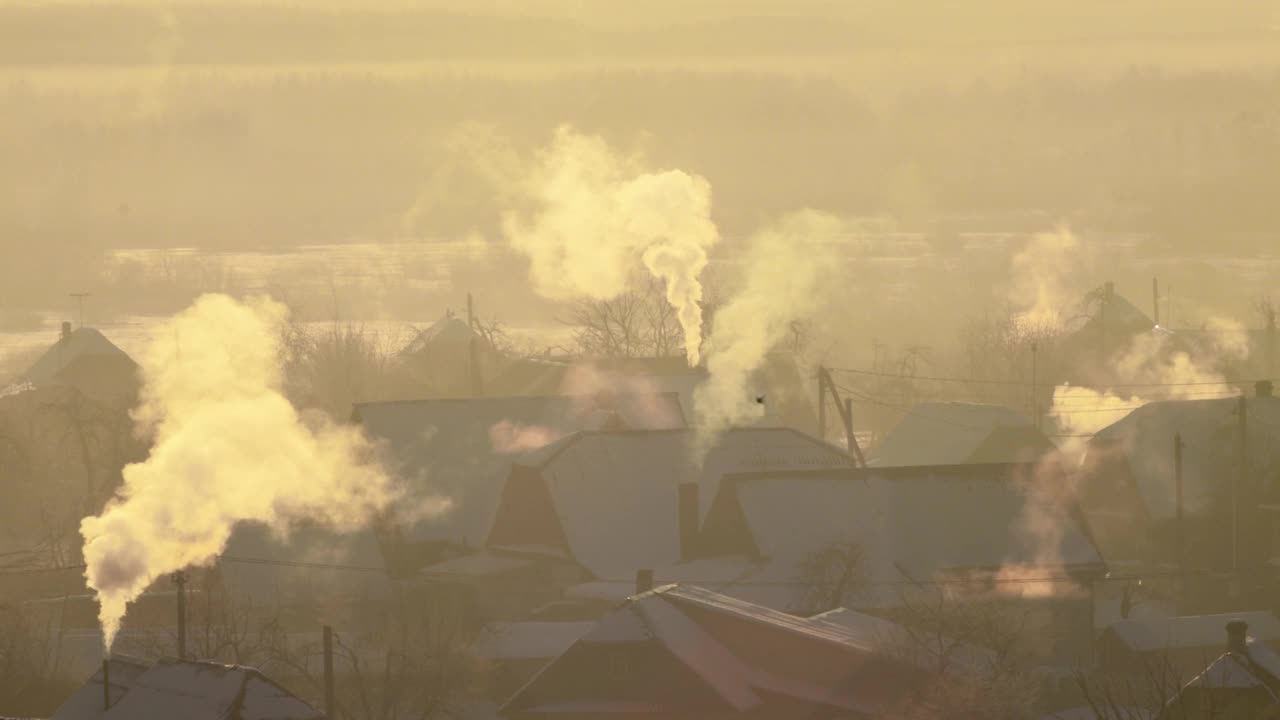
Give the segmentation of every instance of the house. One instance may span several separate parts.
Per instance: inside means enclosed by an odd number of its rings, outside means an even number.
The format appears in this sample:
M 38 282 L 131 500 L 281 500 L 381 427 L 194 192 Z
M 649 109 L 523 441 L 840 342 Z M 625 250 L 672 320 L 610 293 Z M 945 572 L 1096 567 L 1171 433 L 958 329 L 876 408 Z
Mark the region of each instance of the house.
M 1222 653 L 1222 635 L 1224 626 L 1233 619 L 1246 622 L 1255 641 L 1265 644 L 1274 649 L 1280 641 L 1280 620 L 1268 612 L 1245 613 L 1120 620 L 1110 625 L 1100 634 L 1097 644 L 1099 666 L 1103 671 L 1117 676 L 1129 673 L 1137 675 L 1166 675 L 1184 681 L 1194 677 Z
M 867 634 L 827 618 L 802 619 L 692 586 L 668 585 L 632 597 L 598 623 L 507 701 L 499 713 L 505 718 L 596 718 L 620 714 L 654 719 L 751 717 L 760 719 L 845 718 L 883 717 L 903 704 L 927 677 L 913 664 L 881 650 Z
M 930 402 L 916 405 L 905 416 L 884 438 L 875 449 L 868 464 L 875 466 L 950 465 L 969 463 L 998 463 L 1033 462 L 1056 447 L 1029 419 L 1006 407 L 974 403 L 952 402 Z
M 1262 720 L 1280 718 L 1280 654 L 1248 634 L 1248 624 L 1240 619 L 1226 623 L 1227 643 L 1226 650 L 1172 697 L 1158 716 L 1159 720 Z
M 137 365 L 127 354 L 111 342 L 97 329 L 83 327 L 73 330 L 70 322 L 63 322 L 58 340 L 22 375 L 22 381 L 38 388 L 56 385 L 72 386 L 93 400 L 108 407 L 130 408 L 136 402 L 140 381 Z
M 1190 567 L 1223 567 L 1229 564 L 1232 524 L 1222 521 L 1241 474 L 1239 464 L 1241 419 L 1239 412 L 1242 401 L 1246 409 L 1249 483 L 1239 487 L 1247 507 L 1253 508 L 1280 485 L 1280 401 L 1271 394 L 1269 384 L 1260 383 L 1257 397 L 1164 401 L 1145 404 L 1096 434 L 1089 442 L 1080 475 L 1080 502 L 1100 534 L 1112 538 L 1109 562 L 1168 563 L 1177 561 L 1177 499 L 1175 471 L 1175 436 L 1181 436 L 1182 497 L 1184 545 Z M 1266 543 L 1265 532 L 1253 511 L 1242 515 L 1242 536 L 1250 553 Z
M 675 394 L 606 394 L 542 397 L 492 397 L 359 403 L 355 406 L 352 420 L 385 449 L 385 462 L 408 488 L 408 496 L 401 505 L 404 517 L 386 530 L 384 539 L 393 573 L 403 574 L 453 557 L 456 548 L 478 548 L 488 536 L 508 469 L 519 455 L 575 431 L 612 425 L 636 428 L 669 429 L 685 427 L 685 417 Z M 442 500 L 448 503 L 446 512 L 421 512 L 441 509 Z
M 165 659 L 151 666 L 127 658 L 113 658 L 106 663 L 107 678 L 102 667 L 54 713 L 51 720 L 135 720 L 146 718 L 180 718 L 190 720 L 324 720 L 323 714 L 272 681 L 253 668 L 202 662 Z
M 511 468 L 487 542 L 488 549 L 543 548 L 583 570 L 587 577 L 629 583 L 638 570 L 660 568 L 699 556 L 699 525 L 710 509 L 722 476 L 747 471 L 773 470 L 778 472 L 849 468 L 853 461 L 841 450 L 789 428 L 736 428 L 723 433 L 701 459 L 695 453 L 696 432 L 689 430 L 582 431 L 520 458 Z
M 493 393 L 487 383 L 505 368 L 509 362 L 493 345 L 489 340 L 474 330 L 466 320 L 449 313 L 416 335 L 394 358 L 392 371 L 401 390 L 419 396 L 467 396 L 486 391 Z M 472 378 L 475 371 L 479 373 L 479 378 Z
M 1089 651 L 1091 604 L 1089 588 L 1106 569 L 1073 502 L 1050 491 L 1063 481 L 1035 475 L 1040 466 L 1011 464 L 768 472 L 726 476 L 701 531 L 700 548 L 710 556 L 746 556 L 755 566 L 734 579 L 712 585 L 717 591 L 786 612 L 805 615 L 842 605 L 910 624 L 921 608 L 956 600 L 997 605 L 1015 600 L 1042 641 L 1037 645 L 1043 661 L 1076 661 Z

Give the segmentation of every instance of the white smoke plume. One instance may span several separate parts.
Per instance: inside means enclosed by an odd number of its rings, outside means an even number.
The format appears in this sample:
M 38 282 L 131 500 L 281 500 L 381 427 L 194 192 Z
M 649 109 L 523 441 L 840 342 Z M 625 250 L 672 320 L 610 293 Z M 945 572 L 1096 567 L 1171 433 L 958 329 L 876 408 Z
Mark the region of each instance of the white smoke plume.
M 750 389 L 751 376 L 764 364 L 768 354 L 789 335 L 791 323 L 818 310 L 823 296 L 824 279 L 832 265 L 828 259 L 829 240 L 841 234 L 842 222 L 831 216 L 809 210 L 792 213 L 777 224 L 754 235 L 742 263 L 742 284 L 716 313 L 706 349 L 708 378 L 693 392 L 700 454 L 708 449 L 720 433 L 732 426 L 752 422 L 764 413 Z
M 1052 328 L 1060 326 L 1063 320 L 1062 312 L 1079 300 L 1073 294 L 1080 285 L 1083 275 L 1091 268 L 1094 255 L 1091 246 L 1084 244 L 1067 226 L 1060 226 L 1055 231 L 1035 234 L 1011 259 L 1012 284 L 1009 290 L 1009 300 L 1018 311 L 1017 322 L 1022 328 Z
M 527 425 L 503 419 L 490 427 L 489 432 L 491 446 L 495 452 L 503 454 L 513 454 L 538 449 L 559 440 L 563 435 L 555 429 L 539 425 Z
M 638 159 L 620 156 L 600 137 L 582 135 L 567 127 L 560 127 L 527 180 L 526 190 L 536 208 L 527 218 L 513 212 L 504 219 L 504 230 L 513 248 L 530 257 L 533 285 L 544 296 L 558 300 L 611 300 L 627 290 L 636 270 L 642 266 L 665 283 L 666 300 L 674 307 L 683 331 L 688 364 L 700 363 L 703 287 L 699 278 L 708 261 L 708 251 L 720 238 L 710 217 L 711 187 L 704 178 L 678 170 L 644 172 Z
M 100 514 L 81 521 L 88 584 L 97 592 L 106 649 L 108 653 L 129 603 L 165 574 L 191 566 L 211 564 L 223 550 L 237 522 L 264 522 L 283 535 L 294 521 L 308 518 L 347 531 L 362 526 L 397 497 L 390 479 L 372 459 L 372 446 L 356 429 L 332 424 L 318 415 L 299 415 L 282 394 L 277 337 L 288 312 L 283 305 L 264 298 L 242 303 L 223 295 L 205 295 L 158 330 L 140 361 L 145 383 L 134 420 L 155 439 L 148 459 L 123 469 L 124 486 Z

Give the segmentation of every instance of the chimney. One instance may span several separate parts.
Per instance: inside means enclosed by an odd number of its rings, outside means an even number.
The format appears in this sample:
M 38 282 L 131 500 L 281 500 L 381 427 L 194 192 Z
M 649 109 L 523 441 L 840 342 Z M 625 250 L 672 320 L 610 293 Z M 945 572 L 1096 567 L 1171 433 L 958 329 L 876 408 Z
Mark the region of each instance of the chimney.
M 1248 655 L 1247 643 L 1246 639 L 1247 635 L 1247 622 L 1237 619 L 1228 622 L 1226 625 L 1227 637 L 1227 651 L 1233 653 L 1244 655 Z
M 72 326 L 71 322 L 67 321 L 63 321 L 61 324 L 61 333 L 60 338 L 65 339 L 69 338 L 72 332 Z
M 678 485 L 678 525 L 681 559 L 686 562 L 694 559 L 696 543 L 698 539 L 700 514 L 699 502 L 699 487 L 697 483 L 687 482 Z
M 641 569 L 636 571 L 635 586 L 635 594 L 640 594 L 652 590 L 654 583 L 654 573 L 652 569 Z
M 1110 300 L 1114 295 L 1114 281 L 1107 281 L 1104 286 L 1104 294 L 1107 300 Z
M 1259 398 L 1269 398 L 1273 396 L 1273 383 L 1269 380 L 1262 380 L 1255 383 L 1255 395 Z

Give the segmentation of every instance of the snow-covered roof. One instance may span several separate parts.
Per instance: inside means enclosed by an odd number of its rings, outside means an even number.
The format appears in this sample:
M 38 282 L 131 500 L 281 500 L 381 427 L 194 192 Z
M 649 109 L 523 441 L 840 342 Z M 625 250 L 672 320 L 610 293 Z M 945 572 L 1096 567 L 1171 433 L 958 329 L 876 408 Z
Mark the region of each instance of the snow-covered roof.
M 551 659 L 558 656 L 591 630 L 597 623 L 585 621 L 551 622 L 532 621 L 494 623 L 486 627 L 471 649 L 472 654 L 481 658 L 501 661 Z
M 131 365 L 132 361 L 127 354 L 111 342 L 98 329 L 81 327 L 71 332 L 68 336 L 60 338 L 24 374 L 23 379 L 35 385 L 47 384 L 56 382 L 60 373 L 75 362 L 84 358 L 125 362 Z
M 1228 622 L 1238 619 L 1247 622 L 1250 636 L 1263 641 L 1272 641 L 1280 639 L 1280 621 L 1270 612 L 1254 612 L 1160 618 L 1124 619 L 1111 624 L 1104 632 L 1109 633 L 1134 652 L 1175 649 L 1219 647 L 1225 642 L 1224 629 Z
M 670 566 L 681 560 L 678 520 L 679 485 L 692 482 L 698 485 L 700 514 L 706 515 L 723 475 L 760 470 L 791 471 L 850 467 L 851 461 L 841 450 L 797 431 L 783 428 L 739 428 L 723 433 L 699 467 L 693 451 L 694 431 L 663 431 L 580 432 L 529 459 L 542 475 L 574 558 L 599 579 L 626 579 L 638 569 Z
M 873 700 L 853 692 L 851 685 L 863 670 L 876 666 L 878 675 L 894 661 L 876 655 L 857 633 L 827 619 L 807 620 L 747 603 L 697 587 L 671 584 L 633 597 L 603 619 L 507 703 L 506 710 L 537 712 L 582 698 L 562 696 L 556 688 L 540 687 L 542 678 L 556 678 L 561 668 L 590 657 L 594 646 L 657 643 L 731 709 L 745 713 L 762 705 L 768 696 L 789 697 L 868 714 L 875 710 Z M 807 657 L 822 648 L 837 654 L 842 661 L 818 674 L 813 667 L 801 671 L 792 661 Z M 768 653 L 735 642 L 732 637 L 746 623 L 769 633 Z
M 871 464 L 878 466 L 946 465 L 973 462 L 1010 462 L 1033 459 L 1016 456 L 1022 449 L 1040 451 L 1051 444 L 1044 436 L 1036 431 L 1031 420 L 1004 406 L 957 402 L 929 402 L 915 405 L 874 450 Z M 991 446 L 993 433 L 1005 429 L 1006 434 L 998 437 L 1003 440 L 1004 452 Z M 1006 431 L 1014 428 L 1023 431 L 1015 435 Z M 981 449 L 984 457 L 975 458 Z
M 949 570 L 994 570 L 1006 565 L 1036 567 L 1049 576 L 1067 569 L 1100 566 L 1102 560 L 1078 520 L 1073 507 L 1061 507 L 1026 492 L 1019 479 L 1028 467 L 1013 465 L 962 465 L 798 473 L 763 473 L 725 478 L 724 483 L 733 482 L 748 531 L 766 565 L 725 592 L 739 593 L 738 585 L 751 594 L 743 595 L 771 606 L 791 609 L 803 584 L 804 562 L 826 548 L 852 542 L 860 548 L 863 579 L 874 584 L 930 579 Z M 1054 519 L 1061 534 L 1048 553 L 1034 533 L 1024 531 L 1023 520 L 1034 515 Z
M 487 536 L 502 487 L 513 459 L 532 442 L 540 442 L 578 430 L 599 427 L 609 421 L 613 411 L 628 428 L 684 428 L 685 419 L 675 394 L 644 395 L 622 394 L 603 399 L 589 396 L 526 397 L 493 397 L 360 403 L 352 414 L 372 438 L 386 443 L 389 464 L 408 485 L 411 505 L 447 498 L 453 505 L 447 513 L 415 522 L 407 533 L 411 539 L 479 543 Z M 506 446 L 503 433 L 513 442 Z
M 190 720 L 324 720 L 321 713 L 269 680 L 252 668 L 167 659 L 143 670 L 135 663 L 121 665 L 121 678 L 117 680 L 116 661 L 111 664 L 113 692 L 118 682 L 123 692 L 104 713 L 102 709 L 102 679 L 100 670 L 54 714 L 52 720 L 88 720 L 95 717 L 104 720 L 135 720 L 139 718 L 180 718 Z M 89 703 L 96 689 L 97 703 Z
M 491 349 L 490 343 L 473 331 L 467 321 L 457 316 L 446 315 L 423 330 L 400 352 L 402 356 L 419 354 L 424 351 L 442 350 L 448 352 L 468 349 L 471 341 L 474 338 L 481 343 L 486 351 Z
M 1240 689 L 1263 688 L 1272 693 L 1272 701 L 1280 705 L 1280 692 L 1275 691 L 1280 680 L 1280 655 L 1263 643 L 1251 637 L 1246 640 L 1247 654 L 1225 652 L 1183 688 L 1224 689 Z
M 1090 442 L 1090 454 L 1100 454 L 1104 460 L 1116 452 L 1128 463 L 1150 517 L 1170 519 L 1175 513 L 1174 498 L 1169 489 L 1174 472 L 1173 437 L 1180 432 L 1184 443 L 1183 453 L 1184 507 L 1190 512 L 1202 511 L 1215 493 L 1223 491 L 1225 479 L 1233 476 L 1239 440 L 1238 398 L 1218 399 L 1153 402 L 1133 410 L 1129 415 L 1098 432 Z M 1280 480 L 1280 398 L 1275 397 L 1247 398 L 1249 445 L 1249 460 L 1259 484 L 1264 485 Z

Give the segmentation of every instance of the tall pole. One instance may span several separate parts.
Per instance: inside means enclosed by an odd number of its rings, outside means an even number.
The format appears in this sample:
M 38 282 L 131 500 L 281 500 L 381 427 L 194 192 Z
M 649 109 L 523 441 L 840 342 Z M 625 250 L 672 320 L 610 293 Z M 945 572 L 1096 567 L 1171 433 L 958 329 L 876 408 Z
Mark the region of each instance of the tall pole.
M 177 587 L 177 652 L 179 660 L 186 660 L 186 619 L 185 596 L 186 577 L 184 571 L 176 571 L 173 576 L 173 580 Z
M 472 294 L 467 293 L 467 304 L 468 326 L 470 331 L 469 350 L 469 364 L 472 396 L 480 397 L 483 393 L 483 385 L 479 366 L 478 349 Z
M 1040 429 L 1041 423 L 1038 410 L 1037 381 L 1038 345 L 1035 341 L 1031 343 L 1031 382 L 1030 386 L 1031 398 L 1031 408 L 1034 425 L 1037 430 Z
M 1180 433 L 1175 433 L 1174 442 L 1175 497 L 1176 537 L 1177 564 L 1180 577 L 1180 591 L 1184 607 L 1180 608 L 1180 612 L 1185 612 L 1185 608 L 1187 591 L 1186 582 L 1185 529 L 1183 495 L 1183 470 L 1182 455 L 1183 443 Z
M 1277 336 L 1276 313 L 1274 308 L 1268 308 L 1268 317 L 1265 336 L 1265 347 L 1266 365 L 1265 374 L 1268 379 L 1276 379 L 1280 374 L 1280 369 L 1277 365 Z
M 335 720 L 334 694 L 333 652 L 332 627 L 326 624 L 323 628 L 323 673 L 325 701 L 325 716 L 330 720 Z
M 819 366 L 817 377 L 818 405 L 817 409 L 818 413 L 818 422 L 819 438 L 826 443 L 826 433 L 827 429 L 826 416 L 825 385 L 826 375 L 825 367 Z
M 1247 491 L 1248 464 L 1247 449 L 1247 398 L 1242 394 L 1238 401 L 1238 420 L 1239 436 L 1238 471 L 1232 484 L 1232 566 L 1234 583 L 1239 583 L 1240 560 L 1241 510 L 1241 495 Z
M 1153 302 L 1153 316 L 1154 324 L 1158 327 L 1160 324 L 1160 308 L 1158 286 L 1158 278 L 1153 278 L 1152 282 Z

